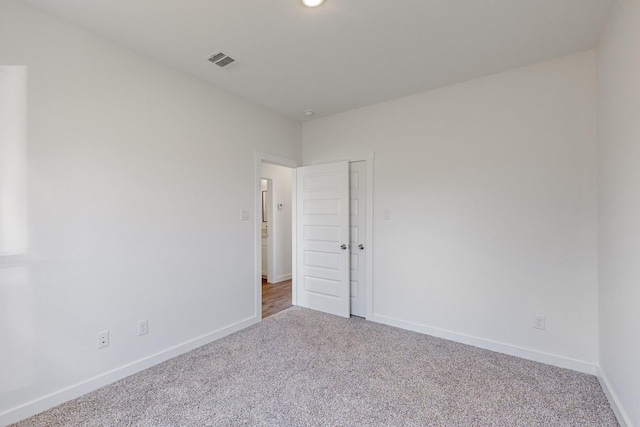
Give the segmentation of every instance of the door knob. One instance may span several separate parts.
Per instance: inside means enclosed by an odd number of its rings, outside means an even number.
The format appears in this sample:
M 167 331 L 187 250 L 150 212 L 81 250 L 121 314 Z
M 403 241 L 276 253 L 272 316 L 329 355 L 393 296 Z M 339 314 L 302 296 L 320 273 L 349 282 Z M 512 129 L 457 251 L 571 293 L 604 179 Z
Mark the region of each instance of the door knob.
M 343 244 L 339 247 L 343 250 L 346 250 L 347 249 L 347 245 L 346 244 Z
M 364 249 L 364 245 L 363 244 L 359 244 L 358 247 L 361 251 L 362 250 Z

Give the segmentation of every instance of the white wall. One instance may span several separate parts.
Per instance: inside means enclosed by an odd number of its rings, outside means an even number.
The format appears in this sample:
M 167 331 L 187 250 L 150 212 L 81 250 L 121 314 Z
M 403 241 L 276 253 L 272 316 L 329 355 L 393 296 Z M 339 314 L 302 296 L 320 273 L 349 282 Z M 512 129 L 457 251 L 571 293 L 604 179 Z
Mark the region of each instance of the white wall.
M 23 255 L 27 248 L 27 228 L 26 193 L 27 189 L 26 172 L 26 147 L 27 91 L 26 66 L 0 66 L 0 218 L 0 256 Z
M 619 0 L 610 18 L 598 50 L 599 102 L 599 262 L 600 360 L 601 376 L 617 405 L 620 416 L 630 425 L 640 426 L 640 333 L 638 329 L 640 325 L 640 149 L 640 2 L 633 0 Z
M 272 164 L 262 163 L 262 177 L 272 179 L 273 197 L 272 216 L 269 220 L 272 236 L 275 240 L 274 245 L 275 250 L 273 263 L 275 267 L 274 274 L 274 284 L 291 278 L 292 268 L 292 220 L 292 208 L 291 204 L 292 186 L 292 169 Z M 282 209 L 277 208 L 278 203 L 282 203 Z
M 591 51 L 303 123 L 303 158 L 305 164 L 352 154 L 374 152 L 374 231 L 373 320 L 409 328 L 559 365 L 594 373 L 597 360 L 596 210 L 596 84 L 595 53 Z M 534 314 L 546 315 L 546 332 L 532 328 Z M 391 220 L 382 220 L 382 210 L 391 209 Z
M 254 150 L 297 159 L 300 155 L 301 125 L 226 92 L 219 90 L 19 3 L 4 0 L 0 4 L 0 65 L 26 65 L 28 74 L 28 222 L 29 248 L 26 274 L 19 277 L 1 274 L 0 296 L 12 295 L 11 290 L 20 287 L 22 299 L 0 299 L 0 425 L 145 366 L 261 319 L 255 304 L 254 249 L 255 221 L 240 221 L 240 209 L 255 210 Z M 96 350 L 97 332 L 110 329 L 111 346 Z M 137 321 L 146 318 L 149 322 L 149 335 L 137 337 Z M 147 361 L 98 378 L 103 374 L 149 357 Z M 20 333 L 23 342 L 7 339 Z M 7 359 L 7 355 L 18 353 L 21 357 Z M 174 347 L 196 339 L 185 347 Z M 52 392 L 54 396 L 38 401 Z

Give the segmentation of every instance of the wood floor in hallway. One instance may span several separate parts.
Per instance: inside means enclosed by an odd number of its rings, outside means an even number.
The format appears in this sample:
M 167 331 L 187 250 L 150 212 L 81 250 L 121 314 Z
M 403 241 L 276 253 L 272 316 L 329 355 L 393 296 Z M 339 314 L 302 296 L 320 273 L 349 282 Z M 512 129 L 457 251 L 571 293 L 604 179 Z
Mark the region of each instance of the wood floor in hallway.
M 290 280 L 285 281 L 274 284 L 270 284 L 266 282 L 266 278 L 262 280 L 262 317 L 265 318 L 284 310 L 292 306 L 292 281 Z

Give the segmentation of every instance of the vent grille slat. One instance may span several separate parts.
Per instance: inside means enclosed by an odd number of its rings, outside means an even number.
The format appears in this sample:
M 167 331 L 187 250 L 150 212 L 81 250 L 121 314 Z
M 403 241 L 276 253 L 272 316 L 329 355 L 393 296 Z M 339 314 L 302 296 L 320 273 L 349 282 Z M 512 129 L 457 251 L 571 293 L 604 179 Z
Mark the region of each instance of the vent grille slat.
M 226 55 L 222 53 L 217 53 L 219 54 L 215 54 L 209 57 L 208 60 L 213 63 L 215 63 L 226 56 Z
M 227 57 L 217 62 L 216 65 L 221 66 L 219 67 L 224 67 L 235 61 L 234 59 L 228 56 Z

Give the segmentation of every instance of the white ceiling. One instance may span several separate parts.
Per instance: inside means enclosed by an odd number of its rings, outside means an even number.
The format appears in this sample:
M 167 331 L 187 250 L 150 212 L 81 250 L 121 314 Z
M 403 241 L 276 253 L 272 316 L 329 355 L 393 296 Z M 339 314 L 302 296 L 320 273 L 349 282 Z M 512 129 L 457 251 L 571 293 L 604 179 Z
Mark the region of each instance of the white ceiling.
M 585 50 L 594 47 L 615 0 L 327 0 L 319 7 L 310 10 L 296 0 L 25 0 L 29 3 L 142 53 L 293 118 L 304 120 L 303 110 L 313 109 L 318 117 L 415 93 Z M 203 59 L 218 49 L 247 63 L 245 67 L 233 72 L 224 71 Z

